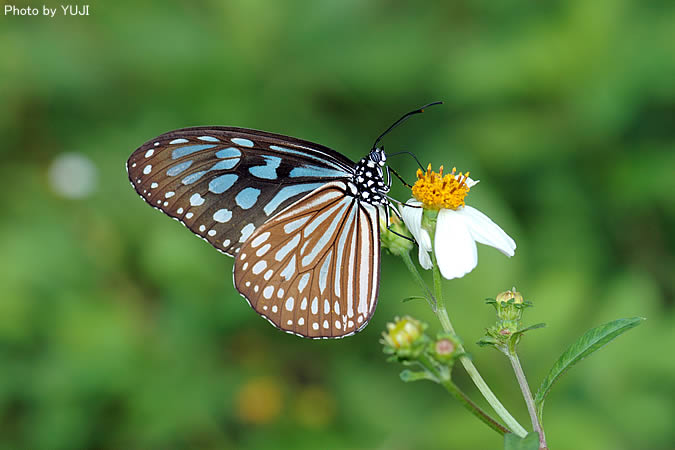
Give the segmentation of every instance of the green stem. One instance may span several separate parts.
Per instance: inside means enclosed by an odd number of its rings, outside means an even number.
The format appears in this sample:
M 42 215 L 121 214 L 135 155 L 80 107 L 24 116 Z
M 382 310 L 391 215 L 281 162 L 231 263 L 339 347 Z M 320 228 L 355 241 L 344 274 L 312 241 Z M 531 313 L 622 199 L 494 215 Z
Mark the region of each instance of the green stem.
M 437 307 L 438 303 L 436 299 L 425 282 L 411 258 L 410 252 L 406 252 L 402 252 L 401 256 L 416 282 L 420 285 L 422 291 L 426 293 L 425 299 L 426 298 L 432 310 L 435 314 L 437 311 Z
M 527 432 L 500 402 L 481 376 L 472 361 L 465 355 L 459 357 L 459 359 L 470 377 L 478 389 L 497 414 L 505 423 L 510 428 L 512 432 L 520 437 L 525 437 Z M 443 300 L 440 270 L 433 254 L 432 253 L 433 265 L 432 269 L 436 301 L 437 301 L 437 307 L 435 312 L 444 330 L 456 336 L 456 334 L 450 320 Z M 461 343 L 458 347 L 458 351 L 463 353 L 465 352 Z
M 449 375 L 449 370 L 447 374 L 443 374 L 439 369 L 426 355 L 422 355 L 418 360 L 429 372 L 433 374 L 440 384 L 467 409 L 479 419 L 491 428 L 502 435 L 510 431 L 491 417 L 472 401 L 453 383 Z
M 534 431 L 539 434 L 540 448 L 547 448 L 546 441 L 543 428 L 540 423 L 537 415 L 534 401 L 525 375 L 516 352 L 515 349 L 505 352 L 511 363 L 522 392 L 531 420 Z

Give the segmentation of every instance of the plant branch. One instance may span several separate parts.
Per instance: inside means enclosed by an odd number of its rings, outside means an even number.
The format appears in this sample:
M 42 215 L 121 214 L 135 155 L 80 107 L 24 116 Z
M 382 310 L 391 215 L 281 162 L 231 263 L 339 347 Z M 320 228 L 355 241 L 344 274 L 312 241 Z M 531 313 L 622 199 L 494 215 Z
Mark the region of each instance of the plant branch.
M 420 364 L 425 367 L 428 371 L 432 373 L 439 383 L 468 410 L 488 426 L 502 435 L 511 432 L 490 416 L 470 399 L 453 383 L 449 373 L 445 376 L 426 355 L 422 355 L 419 359 Z
M 459 359 L 470 377 L 478 389 L 500 418 L 504 421 L 506 425 L 512 432 L 520 437 L 525 437 L 527 432 L 500 402 L 484 380 L 471 360 L 468 356 L 462 355 Z M 432 270 L 433 274 L 435 294 L 437 305 L 435 312 L 442 326 L 445 331 L 456 335 L 448 315 L 443 298 L 442 293 L 441 275 L 434 255 L 432 253 L 433 265 Z M 457 350 L 463 353 L 466 351 L 460 343 Z
M 547 446 L 543 428 L 540 423 L 538 418 L 534 401 L 526 377 L 524 373 L 515 349 L 505 352 L 510 361 L 519 384 L 529 413 L 534 431 L 538 433 L 539 436 L 540 448 L 545 449 Z
M 406 266 L 413 276 L 415 280 L 420 286 L 422 290 L 425 294 L 425 297 L 431 308 L 436 314 L 438 302 L 422 277 L 414 263 L 410 255 L 410 252 L 402 252 L 402 258 L 404 261 Z

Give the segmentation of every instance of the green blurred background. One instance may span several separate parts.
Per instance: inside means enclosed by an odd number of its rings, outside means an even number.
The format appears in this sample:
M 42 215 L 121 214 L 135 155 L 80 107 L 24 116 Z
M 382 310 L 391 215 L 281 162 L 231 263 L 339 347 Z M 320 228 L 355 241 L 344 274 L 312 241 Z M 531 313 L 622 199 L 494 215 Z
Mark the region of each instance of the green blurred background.
M 131 152 L 146 140 L 177 127 L 212 124 L 257 128 L 320 142 L 358 160 L 368 151 L 374 138 L 402 113 L 432 100 L 446 101 L 386 137 L 387 151 L 413 150 L 425 164 L 455 166 L 482 181 L 467 200 L 499 223 L 519 244 L 510 261 L 494 249 L 480 246 L 478 268 L 462 279 L 445 283 L 451 317 L 486 379 L 524 426 L 530 423 L 507 361 L 496 352 L 473 345 L 495 318 L 483 299 L 515 285 L 537 306 L 527 312 L 526 323 L 547 322 L 548 328 L 529 334 L 521 346 L 523 364 L 534 390 L 562 350 L 587 329 L 618 317 L 645 316 L 649 320 L 572 370 L 556 385 L 546 405 L 545 422 L 550 448 L 665 449 L 675 448 L 674 274 L 675 182 L 675 6 L 667 1 L 577 0 L 567 2 L 463 1 L 424 3 L 389 0 L 295 1 L 103 2 L 89 5 L 90 16 L 63 17 L 59 7 L 56 18 L 0 16 L 0 177 L 4 190 L 0 203 L 0 449 L 43 449 L 323 448 L 436 449 L 499 448 L 502 441 L 432 383 L 402 384 L 396 365 L 385 362 L 378 340 L 386 322 L 408 313 L 439 327 L 425 303 L 401 303 L 401 298 L 418 293 L 400 260 L 384 255 L 379 308 L 369 326 L 357 336 L 337 341 L 310 341 L 279 332 L 254 313 L 232 288 L 232 261 L 141 201 L 128 183 L 124 163 Z M 389 161 L 411 180 L 415 167 L 407 157 Z M 480 396 L 460 369 L 456 381 L 476 399 Z M 410 194 L 398 184 L 393 195 L 404 200 Z

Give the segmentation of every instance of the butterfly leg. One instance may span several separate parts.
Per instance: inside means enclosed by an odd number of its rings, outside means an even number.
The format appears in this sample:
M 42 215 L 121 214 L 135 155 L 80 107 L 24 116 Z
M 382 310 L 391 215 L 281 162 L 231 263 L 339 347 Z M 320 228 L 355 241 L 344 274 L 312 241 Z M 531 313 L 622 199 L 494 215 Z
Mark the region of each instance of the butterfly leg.
M 406 187 L 411 188 L 412 188 L 412 185 L 411 185 L 404 180 L 394 169 L 387 166 L 387 172 L 389 176 L 389 181 L 388 183 L 390 187 L 392 179 L 389 173 L 390 169 L 391 171 Z
M 391 229 L 389 222 L 390 218 L 390 214 L 389 209 L 393 210 L 396 216 L 403 222 L 403 219 L 399 211 L 398 211 L 392 206 L 390 201 L 385 206 L 385 214 L 387 226 L 387 230 L 418 245 L 415 240 L 407 236 L 405 236 Z M 426 285 L 425 287 L 427 299 L 434 312 L 436 311 L 437 306 L 437 301 L 434 295 Z M 396 202 L 402 205 L 402 203 L 394 199 L 390 199 Z M 412 207 L 418 207 L 413 205 L 406 205 Z
M 385 206 L 385 219 L 387 226 L 387 230 L 397 235 L 398 236 L 415 243 L 414 239 L 407 236 L 401 234 L 395 231 L 391 228 L 390 217 L 390 209 L 394 211 L 395 215 L 403 222 L 403 219 L 399 212 L 393 207 L 389 201 Z

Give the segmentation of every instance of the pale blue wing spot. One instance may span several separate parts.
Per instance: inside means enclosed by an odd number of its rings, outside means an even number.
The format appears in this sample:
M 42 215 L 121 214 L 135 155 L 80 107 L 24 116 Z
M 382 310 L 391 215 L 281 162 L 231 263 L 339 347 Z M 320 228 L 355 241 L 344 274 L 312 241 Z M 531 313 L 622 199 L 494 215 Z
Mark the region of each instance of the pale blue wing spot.
M 215 153 L 216 157 L 221 158 L 237 158 L 241 156 L 241 151 L 238 149 L 234 147 L 230 147 L 220 150 Z
M 196 193 L 191 196 L 189 200 L 191 205 L 194 206 L 200 206 L 205 203 L 205 199 L 198 193 Z
M 211 171 L 220 170 L 228 170 L 234 168 L 240 159 L 236 158 L 217 162 L 212 167 L 207 170 L 194 173 L 185 177 L 182 181 L 183 185 L 188 185 L 193 183 L 197 181 L 203 177 L 207 173 Z M 181 171 L 186 169 L 188 167 L 184 167 Z M 189 161 L 190 165 L 193 161 Z
M 324 158 L 301 151 L 278 146 L 272 144 L 269 148 L 272 150 L 284 153 L 292 154 L 301 156 L 305 158 L 310 158 L 320 162 L 331 166 L 338 170 L 345 172 L 346 176 L 350 175 L 353 172 L 347 172 L 342 165 L 334 163 L 326 158 Z
M 182 138 L 177 138 L 179 139 L 175 139 L 169 142 L 169 144 L 176 144 L 186 143 L 190 142 L 186 139 Z
M 226 174 L 215 178 L 209 182 L 209 191 L 210 191 L 216 194 L 220 194 L 224 192 L 230 188 L 238 179 L 238 175 L 234 174 Z
M 289 175 L 291 177 L 314 177 L 343 178 L 349 175 L 345 172 L 336 170 L 329 169 L 322 167 L 310 165 L 305 165 L 300 167 L 296 167 L 292 169 Z
M 263 156 L 266 164 L 263 166 L 255 166 L 249 168 L 249 172 L 256 177 L 264 179 L 274 180 L 278 178 L 276 170 L 281 164 L 281 158 L 273 156 Z
M 214 166 L 211 167 L 210 171 L 215 170 L 224 170 L 231 169 L 235 167 L 239 161 L 239 158 L 235 158 L 233 159 L 229 159 L 217 162 Z
M 250 140 L 242 138 L 231 138 L 230 140 L 235 144 L 244 147 L 249 147 L 249 148 L 254 146 L 254 143 Z
M 269 216 L 272 213 L 286 200 L 301 193 L 311 191 L 325 184 L 326 183 L 306 183 L 304 184 L 299 184 L 285 187 L 280 190 L 270 202 L 265 205 L 264 210 L 265 214 Z
M 191 184 L 197 181 L 204 175 L 209 171 L 207 170 L 203 171 L 199 171 L 189 175 L 182 179 L 182 184 L 187 185 Z
M 261 192 L 260 189 L 248 187 L 238 193 L 235 199 L 238 206 L 243 209 L 250 209 L 256 202 Z
M 217 211 L 213 214 L 213 217 L 214 221 L 221 223 L 225 223 L 229 221 L 232 217 L 232 212 L 225 208 L 224 208 Z
M 212 136 L 201 136 L 197 138 L 199 139 L 199 140 L 211 142 L 220 142 L 218 139 Z
M 168 169 L 166 173 L 169 176 L 174 176 L 178 175 L 184 171 L 192 165 L 193 161 L 189 160 L 178 164 Z
M 176 159 L 193 153 L 199 151 L 204 150 L 215 147 L 215 144 L 204 144 L 200 145 L 193 145 L 181 147 L 173 150 L 172 155 L 172 159 Z

